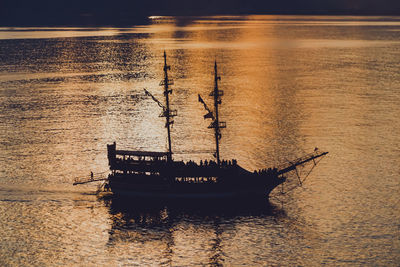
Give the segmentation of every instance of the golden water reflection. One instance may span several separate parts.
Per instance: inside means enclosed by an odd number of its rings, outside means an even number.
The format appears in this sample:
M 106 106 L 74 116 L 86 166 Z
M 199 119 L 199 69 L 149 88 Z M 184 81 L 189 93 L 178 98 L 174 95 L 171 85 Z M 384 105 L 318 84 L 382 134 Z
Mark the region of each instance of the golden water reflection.
M 24 40 L 14 39 L 13 32 L 1 31 L 0 52 L 0 214 L 2 241 L 0 261 L 10 265 L 46 265 L 48 259 L 61 265 L 80 265 L 87 260 L 97 265 L 149 264 L 186 265 L 192 260 L 199 264 L 308 265 L 322 264 L 393 265 L 399 260 L 398 250 L 399 192 L 398 173 L 399 159 L 399 101 L 398 20 L 382 21 L 378 19 L 284 17 L 218 17 L 187 19 L 174 18 L 131 29 L 100 29 L 94 33 L 84 30 L 90 36 L 77 38 L 52 38 L 52 32 L 41 31 L 44 38 L 35 38 L 36 32 L 26 29 Z M 172 130 L 174 159 L 212 159 L 213 136 L 202 117 L 204 112 L 196 97 L 199 92 L 209 104 L 209 93 L 213 86 L 213 64 L 216 59 L 222 77 L 220 88 L 225 92 L 221 107 L 221 119 L 227 122 L 227 128 L 222 131 L 221 154 L 225 159 L 236 158 L 241 166 L 251 169 L 263 168 L 289 160 L 317 146 L 330 152 L 303 187 L 285 196 L 285 205 L 273 208 L 271 212 L 260 212 L 252 206 L 243 212 L 233 203 L 213 213 L 207 204 L 205 208 L 168 206 L 154 207 L 129 202 L 130 209 L 99 200 L 93 195 L 96 185 L 77 188 L 71 185 L 74 178 L 107 170 L 106 144 L 116 141 L 118 148 L 164 151 L 166 143 L 166 134 L 160 108 L 142 92 L 144 87 L 161 100 L 162 54 L 166 50 L 173 80 L 172 106 L 179 111 Z M 71 33 L 60 32 L 61 37 Z

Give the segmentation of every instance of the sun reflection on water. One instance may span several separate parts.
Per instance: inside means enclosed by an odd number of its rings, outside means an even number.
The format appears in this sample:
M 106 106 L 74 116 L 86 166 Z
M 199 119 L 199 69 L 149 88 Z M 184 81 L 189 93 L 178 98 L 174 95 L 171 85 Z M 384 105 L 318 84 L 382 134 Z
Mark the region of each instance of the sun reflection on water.
M 399 142 L 399 89 L 397 19 L 385 21 L 378 18 L 246 16 L 241 17 L 175 18 L 154 18 L 151 25 L 121 29 L 0 29 L 0 185 L 0 232 L 2 236 L 0 263 L 4 265 L 81 265 L 86 262 L 96 265 L 187 265 L 191 264 L 258 265 L 395 265 L 399 260 L 398 228 L 399 214 L 398 158 Z M 108 170 L 105 145 L 116 141 L 119 148 L 163 151 L 166 147 L 166 133 L 159 107 L 143 93 L 143 87 L 161 99 L 162 53 L 166 50 L 174 84 L 171 98 L 173 108 L 178 110 L 172 132 L 174 159 L 212 159 L 213 136 L 202 117 L 205 111 L 196 98 L 200 93 L 209 104 L 208 94 L 213 87 L 213 64 L 216 59 L 222 77 L 220 87 L 225 92 L 221 107 L 221 117 L 229 126 L 222 131 L 221 154 L 225 159 L 236 158 L 240 165 L 251 170 L 281 163 L 317 146 L 330 152 L 328 160 L 322 162 L 304 187 L 287 195 L 283 206 L 253 205 L 242 208 L 238 203 L 191 205 L 152 205 L 131 201 L 121 204 L 113 200 L 96 199 L 96 185 L 78 188 L 71 185 L 74 178 Z

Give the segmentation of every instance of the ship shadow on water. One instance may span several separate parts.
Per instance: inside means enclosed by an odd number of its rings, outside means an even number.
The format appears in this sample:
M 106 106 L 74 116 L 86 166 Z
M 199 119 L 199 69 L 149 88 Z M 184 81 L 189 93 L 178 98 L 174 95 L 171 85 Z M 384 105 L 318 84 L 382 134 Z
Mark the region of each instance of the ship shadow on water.
M 173 263 L 173 258 L 176 248 L 176 236 L 175 232 L 183 231 L 191 228 L 205 231 L 209 234 L 201 237 L 207 239 L 208 249 L 208 264 L 215 266 L 219 266 L 223 264 L 223 255 L 222 236 L 225 231 L 233 231 L 237 225 L 248 220 L 262 220 L 269 221 L 273 224 L 280 219 L 278 218 L 284 215 L 284 211 L 271 203 L 266 199 L 256 199 L 244 200 L 236 199 L 212 201 L 210 200 L 186 200 L 182 201 L 176 200 L 165 200 L 125 198 L 117 197 L 111 195 L 99 197 L 99 200 L 102 201 L 109 210 L 111 221 L 111 228 L 109 232 L 108 246 L 114 246 L 120 243 L 138 243 L 142 245 L 151 242 L 161 242 L 164 246 L 162 253 L 165 260 L 164 264 L 169 265 Z M 189 239 L 197 238 L 193 236 L 186 237 Z

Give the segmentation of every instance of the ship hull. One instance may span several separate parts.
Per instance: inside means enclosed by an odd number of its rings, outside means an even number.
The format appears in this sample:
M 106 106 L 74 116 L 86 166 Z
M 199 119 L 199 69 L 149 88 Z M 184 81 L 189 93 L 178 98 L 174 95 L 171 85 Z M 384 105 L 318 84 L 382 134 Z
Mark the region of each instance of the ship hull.
M 267 198 L 272 190 L 285 180 L 281 178 L 277 179 L 269 179 L 262 184 L 256 183 L 247 177 L 239 179 L 231 178 L 229 182 L 226 182 L 227 179 L 221 178 L 211 182 L 202 182 L 188 179 L 184 182 L 180 181 L 164 179 L 157 177 L 157 180 L 154 177 L 146 178 L 150 181 L 146 183 L 140 182 L 141 178 L 121 175 L 122 176 L 111 176 L 107 184 L 106 189 L 117 196 L 140 198 L 175 199 L 197 199 L 201 200 L 210 199 L 228 199 L 241 198 L 245 199 L 254 198 Z
M 128 190 L 121 188 L 114 188 L 110 191 L 115 195 L 126 197 L 143 198 L 175 199 L 219 199 L 242 198 L 268 198 L 270 192 L 260 191 L 248 191 L 214 192 L 194 192 L 192 193 L 175 191 L 171 190 L 166 190 L 162 192 L 151 190 L 151 187 L 147 190 Z

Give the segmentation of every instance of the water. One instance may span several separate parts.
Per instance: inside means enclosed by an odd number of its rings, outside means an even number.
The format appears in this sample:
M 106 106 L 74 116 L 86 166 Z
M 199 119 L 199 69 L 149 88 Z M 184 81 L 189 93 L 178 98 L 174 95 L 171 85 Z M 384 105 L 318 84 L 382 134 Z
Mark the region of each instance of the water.
M 5 266 L 110 266 L 163 265 L 289 266 L 350 265 L 397 266 L 400 261 L 400 92 L 400 17 L 245 16 L 241 17 L 174 18 L 154 18 L 150 25 L 130 28 L 0 28 L 0 234 L 0 265 Z M 72 187 L 73 178 L 107 170 L 106 144 L 116 141 L 119 148 L 164 151 L 166 147 L 166 133 L 158 105 L 144 95 L 143 87 L 162 99 L 162 89 L 158 85 L 162 75 L 162 52 L 166 50 L 174 81 L 172 103 L 178 111 L 172 134 L 175 159 L 210 159 L 213 141 L 201 104 L 196 101 L 198 92 L 210 104 L 208 93 L 213 87 L 213 62 L 217 60 L 222 77 L 220 85 L 224 93 L 220 116 L 229 126 L 222 131 L 221 156 L 227 159 L 236 158 L 241 166 L 251 170 L 285 162 L 317 147 L 330 152 L 314 171 L 303 186 L 281 197 L 276 191 L 269 203 L 227 203 L 198 205 L 194 203 L 123 203 L 115 199 L 100 199 L 95 195 L 96 185 Z

